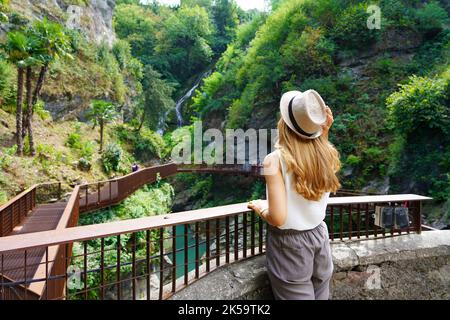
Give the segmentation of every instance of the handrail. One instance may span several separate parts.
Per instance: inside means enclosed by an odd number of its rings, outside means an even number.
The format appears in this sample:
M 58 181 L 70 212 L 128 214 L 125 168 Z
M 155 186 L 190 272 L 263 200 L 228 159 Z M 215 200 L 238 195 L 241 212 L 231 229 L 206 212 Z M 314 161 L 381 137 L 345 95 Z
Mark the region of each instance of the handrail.
M 23 235 L 18 235 L 0 238 L 0 254 L 18 250 L 24 250 L 38 247 L 58 245 L 86 240 L 90 240 L 102 237 L 112 236 L 124 233 L 131 233 L 151 229 L 155 229 L 172 226 L 180 224 L 186 224 L 211 219 L 221 218 L 239 213 L 252 211 L 247 208 L 247 203 L 241 203 L 229 205 L 181 212 L 129 220 L 116 221 L 107 223 L 75 227 L 62 230 L 56 230 L 40 232 Z M 330 197 L 327 205 L 359 204 L 368 203 L 377 203 L 430 200 L 433 198 L 412 194 L 407 194 L 403 195 L 359 196 L 343 197 Z

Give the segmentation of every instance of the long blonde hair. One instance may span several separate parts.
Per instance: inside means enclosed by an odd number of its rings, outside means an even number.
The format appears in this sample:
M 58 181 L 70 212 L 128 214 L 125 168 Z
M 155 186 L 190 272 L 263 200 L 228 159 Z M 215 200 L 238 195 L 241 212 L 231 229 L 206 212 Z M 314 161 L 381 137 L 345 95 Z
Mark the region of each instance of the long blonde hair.
M 335 147 L 323 135 L 314 139 L 304 139 L 299 136 L 288 127 L 282 118 L 278 123 L 278 140 L 274 146 L 280 150 L 290 172 L 292 172 L 296 191 L 306 199 L 319 201 L 325 192 L 336 192 L 341 186 L 336 174 L 341 167 L 341 163 L 339 159 L 339 154 Z

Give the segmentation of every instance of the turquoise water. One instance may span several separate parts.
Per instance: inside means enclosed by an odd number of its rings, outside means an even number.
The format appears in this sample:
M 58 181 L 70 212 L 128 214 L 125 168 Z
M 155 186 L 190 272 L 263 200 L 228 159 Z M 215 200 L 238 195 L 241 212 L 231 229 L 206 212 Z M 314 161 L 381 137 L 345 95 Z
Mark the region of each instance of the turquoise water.
M 184 276 L 184 261 L 185 257 L 184 242 L 184 226 L 179 224 L 176 228 L 176 247 L 177 251 L 176 256 L 176 261 L 177 265 L 176 272 L 176 277 L 178 278 Z M 193 246 L 190 248 L 188 248 L 188 270 L 189 272 L 195 269 L 195 243 L 194 232 L 188 227 L 188 247 Z M 199 256 L 200 258 L 205 254 L 206 250 L 206 243 L 199 243 Z M 171 261 L 173 256 L 173 255 L 169 254 L 168 256 Z

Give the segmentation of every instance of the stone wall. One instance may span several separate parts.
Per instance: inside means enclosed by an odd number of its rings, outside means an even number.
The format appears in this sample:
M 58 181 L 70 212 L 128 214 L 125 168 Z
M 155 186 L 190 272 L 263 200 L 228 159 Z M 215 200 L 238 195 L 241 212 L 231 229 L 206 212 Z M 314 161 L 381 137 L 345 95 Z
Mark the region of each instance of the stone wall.
M 335 269 L 332 284 L 332 299 L 450 299 L 450 230 L 424 232 L 420 235 L 414 234 L 385 239 L 356 241 L 332 244 L 332 250 Z M 273 299 L 265 269 L 265 256 L 259 256 L 237 263 L 222 267 L 176 294 L 171 298 L 176 299 L 198 300 L 209 299 L 239 300 L 246 299 Z

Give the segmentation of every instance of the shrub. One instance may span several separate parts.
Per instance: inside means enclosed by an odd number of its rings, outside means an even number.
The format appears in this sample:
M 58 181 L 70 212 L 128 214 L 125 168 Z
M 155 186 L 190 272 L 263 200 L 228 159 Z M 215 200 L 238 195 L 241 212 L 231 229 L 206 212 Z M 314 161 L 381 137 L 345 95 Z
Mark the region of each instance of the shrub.
M 407 84 L 400 85 L 400 90 L 390 95 L 387 99 L 387 104 L 389 112 L 391 125 L 395 130 L 402 134 L 407 134 L 418 128 L 437 128 L 447 135 L 450 129 L 449 124 L 450 112 L 448 107 L 449 95 L 448 97 L 449 78 L 433 78 L 412 76 Z
M 102 162 L 105 172 L 109 174 L 112 171 L 119 171 L 121 161 L 122 157 L 123 151 L 119 144 L 111 143 L 109 144 L 108 144 L 102 155 Z
M 65 145 L 75 149 L 81 149 L 82 144 L 81 141 L 81 135 L 78 133 L 74 132 L 69 134 L 67 139 Z
M 379 32 L 377 29 L 371 30 L 367 28 L 367 20 L 370 15 L 366 12 L 368 4 L 364 2 L 351 6 L 344 10 L 338 18 L 334 27 L 331 31 L 332 36 L 341 47 L 350 49 L 363 48 L 377 40 L 379 36 Z
M 349 154 L 346 160 L 346 164 L 350 166 L 354 166 L 358 165 L 361 161 L 361 158 L 355 155 L 351 154 Z
M 34 106 L 34 112 L 44 121 L 53 119 L 52 118 L 50 112 L 47 110 L 45 110 L 45 105 L 43 101 L 39 100 Z
M 435 1 L 429 2 L 431 3 L 426 3 L 423 7 L 418 9 L 416 13 L 420 29 L 426 32 L 431 32 L 436 33 L 443 29 L 443 27 L 449 22 L 449 17 L 445 9 L 444 9 Z
M 11 100 L 14 96 L 14 91 L 13 87 L 14 81 L 14 70 L 10 64 L 4 60 L 0 58 L 0 105 L 1 105 L 6 101 L 7 101 Z

